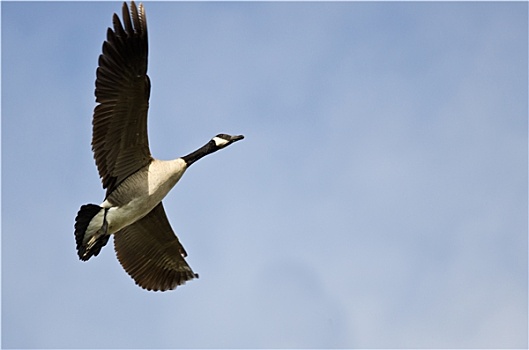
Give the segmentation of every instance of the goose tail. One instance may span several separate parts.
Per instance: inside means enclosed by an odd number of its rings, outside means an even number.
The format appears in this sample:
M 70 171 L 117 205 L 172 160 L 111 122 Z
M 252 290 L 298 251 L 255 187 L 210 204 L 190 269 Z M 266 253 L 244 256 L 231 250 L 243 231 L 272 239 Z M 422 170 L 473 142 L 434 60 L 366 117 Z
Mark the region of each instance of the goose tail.
M 87 205 L 82 205 L 75 220 L 75 236 L 77 252 L 80 260 L 86 261 L 93 256 L 97 256 L 101 250 L 107 243 L 110 236 L 107 232 L 108 224 L 106 219 L 108 208 L 104 208 L 98 205 L 92 204 L 85 204 Z

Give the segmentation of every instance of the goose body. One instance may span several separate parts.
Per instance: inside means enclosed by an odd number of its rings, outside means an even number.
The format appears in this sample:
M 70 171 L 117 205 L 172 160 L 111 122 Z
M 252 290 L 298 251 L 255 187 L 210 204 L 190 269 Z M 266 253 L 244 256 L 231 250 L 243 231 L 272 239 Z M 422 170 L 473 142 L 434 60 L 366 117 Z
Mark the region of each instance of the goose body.
M 107 191 L 105 199 L 100 205 L 88 204 L 81 206 L 76 218 L 75 233 L 78 255 L 81 260 L 85 261 L 98 254 L 108 241 L 110 235 L 114 235 L 114 245 L 118 259 L 123 267 L 140 287 L 150 290 L 169 290 L 197 277 L 185 260 L 187 253 L 172 230 L 161 202 L 194 162 L 239 140 L 243 139 L 243 135 L 218 134 L 200 148 L 188 155 L 171 160 L 159 160 L 152 157 L 149 150 L 147 132 L 147 115 L 151 81 L 147 75 L 147 25 L 143 5 L 137 7 L 132 1 L 130 13 L 126 3 L 123 4 L 122 15 L 124 26 L 115 13 L 113 19 L 113 29 L 108 29 L 98 67 L 95 92 L 97 105 L 94 111 L 92 146 L 97 167 L 104 187 Z
M 184 173 L 188 165 L 180 158 L 174 160 L 166 161 L 154 159 L 151 163 L 130 176 L 111 193 L 100 206 L 109 209 L 107 213 L 106 220 L 108 224 L 107 234 L 113 234 L 148 214 L 169 192 L 173 188 Z M 95 228 L 99 229 L 102 225 L 102 221 L 100 225 L 96 224 L 89 232 L 94 232 Z

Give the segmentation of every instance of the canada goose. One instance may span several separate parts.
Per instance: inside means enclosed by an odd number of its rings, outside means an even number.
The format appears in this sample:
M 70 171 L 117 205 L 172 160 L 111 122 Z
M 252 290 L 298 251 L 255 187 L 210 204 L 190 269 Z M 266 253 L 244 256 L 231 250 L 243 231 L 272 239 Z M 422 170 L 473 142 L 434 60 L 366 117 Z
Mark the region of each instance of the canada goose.
M 244 138 L 242 135 L 231 136 L 226 134 L 218 134 L 202 147 L 185 156 L 169 161 L 154 159 L 150 153 L 147 134 L 147 113 L 149 104 L 150 82 L 147 72 L 148 45 L 146 16 L 143 5 L 137 6 L 131 1 L 131 12 L 125 2 L 122 8 L 123 26 L 118 16 L 113 14 L 113 29 L 107 28 L 107 39 L 103 44 L 96 75 L 95 91 L 96 101 L 93 118 L 92 150 L 106 196 L 101 205 L 89 204 L 81 206 L 75 221 L 75 238 L 79 258 L 84 261 L 98 255 L 103 246 L 108 242 L 110 235 L 114 234 L 114 245 L 118 260 L 126 271 L 139 286 L 148 290 L 161 291 L 173 289 L 189 280 L 197 277 L 185 260 L 186 252 L 171 228 L 161 201 L 179 180 L 186 170 L 195 162 L 205 156 Z

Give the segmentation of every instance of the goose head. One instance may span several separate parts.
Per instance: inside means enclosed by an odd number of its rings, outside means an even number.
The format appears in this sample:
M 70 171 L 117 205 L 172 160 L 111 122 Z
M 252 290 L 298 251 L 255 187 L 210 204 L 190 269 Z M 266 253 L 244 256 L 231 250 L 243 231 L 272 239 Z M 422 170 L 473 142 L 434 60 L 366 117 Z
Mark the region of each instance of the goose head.
M 218 134 L 212 138 L 209 142 L 202 147 L 195 151 L 183 157 L 181 157 L 185 162 L 188 167 L 195 162 L 205 156 L 212 153 L 224 148 L 233 143 L 244 138 L 244 135 L 236 135 L 234 136 L 226 134 Z
M 234 135 L 234 136 L 226 134 L 219 134 L 212 138 L 212 140 L 217 148 L 220 149 L 224 148 L 233 143 L 239 140 L 244 139 L 244 135 Z

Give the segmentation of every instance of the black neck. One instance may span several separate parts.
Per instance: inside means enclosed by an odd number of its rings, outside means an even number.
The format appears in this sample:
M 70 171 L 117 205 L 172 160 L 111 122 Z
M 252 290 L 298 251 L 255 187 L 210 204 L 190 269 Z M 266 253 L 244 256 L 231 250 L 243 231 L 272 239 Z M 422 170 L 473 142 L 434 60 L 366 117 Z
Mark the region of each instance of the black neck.
M 210 140 L 210 141 L 200 148 L 193 152 L 185 156 L 181 157 L 186 163 L 188 167 L 192 165 L 193 163 L 207 155 L 212 153 L 218 150 L 219 149 L 213 140 Z

